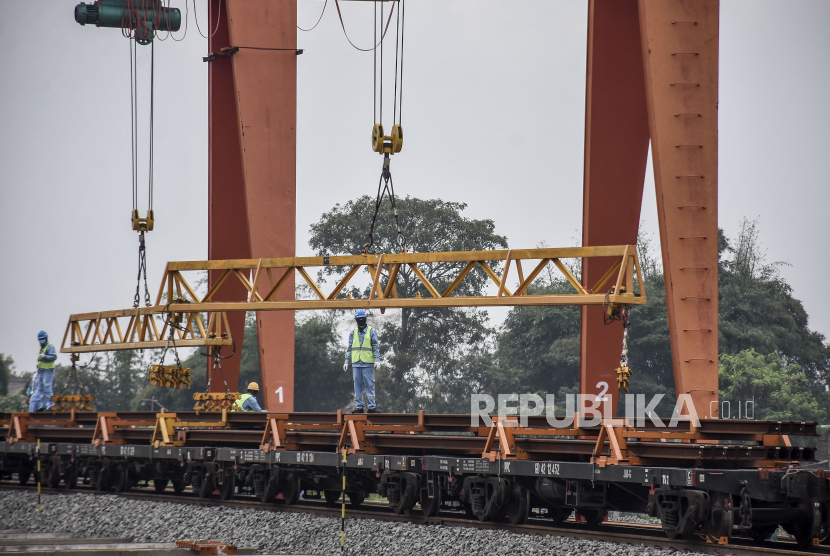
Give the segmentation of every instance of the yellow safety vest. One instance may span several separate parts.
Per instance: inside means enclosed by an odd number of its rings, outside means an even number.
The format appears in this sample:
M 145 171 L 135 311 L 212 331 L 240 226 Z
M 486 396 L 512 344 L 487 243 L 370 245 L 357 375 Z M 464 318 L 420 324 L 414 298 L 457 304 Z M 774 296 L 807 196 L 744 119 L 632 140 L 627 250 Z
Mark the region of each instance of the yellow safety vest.
M 47 369 L 55 369 L 55 361 L 42 361 L 38 360 L 37 368 L 46 370 Z M 40 349 L 38 353 L 38 357 L 46 351 L 51 344 L 47 343 L 44 347 Z
M 356 327 L 353 334 L 353 339 L 351 357 L 352 364 L 360 362 L 370 364 L 375 362 L 375 359 L 371 342 L 371 327 L 367 326 L 362 345 L 360 344 L 359 337 L 359 329 Z
M 248 393 L 245 393 L 240 396 L 240 398 L 235 401 L 235 408 L 240 411 L 250 411 L 243 408 L 243 405 L 247 399 L 252 397 L 252 395 Z

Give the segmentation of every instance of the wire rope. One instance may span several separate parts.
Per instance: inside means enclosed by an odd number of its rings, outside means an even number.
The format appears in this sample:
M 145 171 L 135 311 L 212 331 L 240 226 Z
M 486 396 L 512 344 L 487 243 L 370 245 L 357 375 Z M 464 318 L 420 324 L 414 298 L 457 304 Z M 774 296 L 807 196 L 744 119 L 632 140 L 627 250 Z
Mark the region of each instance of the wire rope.
M 201 31 L 198 21 L 198 18 L 196 6 L 196 0 L 193 0 L 194 10 L 194 19 L 199 33 L 203 38 L 208 39 L 212 38 L 217 32 L 219 27 L 219 23 L 221 19 L 222 8 L 222 0 L 218 1 L 217 17 L 216 26 L 213 32 L 210 32 L 209 24 L 208 27 L 209 36 L 205 36 Z
M 322 19 L 323 16 L 326 10 L 328 0 L 325 0 L 324 7 L 316 23 L 311 28 L 307 29 L 305 29 L 297 25 L 297 29 L 301 30 L 299 31 L 309 32 L 316 28 Z
M 380 41 L 370 48 L 361 48 L 355 45 L 350 39 L 346 30 L 339 4 L 339 0 L 335 0 L 335 4 L 344 34 L 346 36 L 347 40 L 355 49 L 363 52 L 367 52 L 375 50 L 379 44 L 383 42 L 394 12 L 394 5 L 391 11 L 383 33 L 382 34 Z

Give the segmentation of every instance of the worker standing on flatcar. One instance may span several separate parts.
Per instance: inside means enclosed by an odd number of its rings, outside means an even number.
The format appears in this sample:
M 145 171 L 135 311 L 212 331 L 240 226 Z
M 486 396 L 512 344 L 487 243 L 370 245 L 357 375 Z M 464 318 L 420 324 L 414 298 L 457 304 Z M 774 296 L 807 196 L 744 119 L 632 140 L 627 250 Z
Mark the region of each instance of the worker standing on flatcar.
M 364 309 L 358 309 L 355 314 L 356 326 L 349 334 L 347 342 L 347 348 L 343 370 L 347 373 L 350 360 L 352 364 L 355 394 L 356 413 L 364 413 L 363 391 L 365 387 L 368 406 L 366 413 L 374 413 L 379 412 L 376 407 L 374 371 L 380 369 L 380 361 L 379 340 L 377 331 L 371 327 L 367 326 L 367 315 Z
M 246 394 L 242 394 L 240 398 L 235 401 L 235 409 L 239 411 L 249 411 L 260 412 L 264 411 L 259 405 L 256 396 L 259 391 L 259 387 L 256 382 L 252 382 L 248 385 Z
M 55 372 L 55 361 L 57 357 L 56 351 L 54 346 L 48 342 L 48 334 L 44 331 L 40 331 L 38 335 L 38 339 L 40 346 L 37 358 L 37 369 L 35 375 L 29 385 L 27 392 L 27 400 L 29 403 L 29 412 L 47 411 L 55 404 L 52 400 L 53 392 L 53 384 Z

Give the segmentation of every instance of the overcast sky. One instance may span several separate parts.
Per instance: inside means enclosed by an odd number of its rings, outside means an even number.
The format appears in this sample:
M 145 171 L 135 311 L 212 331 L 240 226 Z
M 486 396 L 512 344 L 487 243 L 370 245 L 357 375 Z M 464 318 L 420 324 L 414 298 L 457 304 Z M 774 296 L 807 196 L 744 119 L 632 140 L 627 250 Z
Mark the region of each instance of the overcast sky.
M 37 331 L 46 329 L 58 344 L 70 313 L 132 307 L 137 265 L 137 238 L 127 221 L 131 205 L 128 41 L 117 30 L 78 26 L 72 16 L 76 0 L 21 2 L 0 21 L 0 304 L 0 353 L 12 354 L 22 372 L 34 368 Z M 587 2 L 578 0 L 419 0 L 408 3 L 403 115 L 406 147 L 392 162 L 397 194 L 466 202 L 469 217 L 492 219 L 513 248 L 576 245 L 581 227 Z M 811 328 L 830 336 L 830 304 L 826 291 L 830 167 L 830 2 L 823 0 L 721 0 L 719 140 L 720 226 L 733 237 L 742 218 L 758 218 L 769 261 L 787 261 L 782 273 L 809 311 Z M 381 159 L 370 151 L 372 55 L 354 50 L 344 36 L 331 1 L 317 29 L 299 34 L 298 89 L 297 255 L 309 255 L 309 226 L 334 205 L 376 191 Z M 148 236 L 148 279 L 154 292 L 166 261 L 207 258 L 207 66 L 201 59 L 208 46 L 195 27 L 191 2 L 187 35 L 180 43 L 169 40 L 156 43 L 155 230 Z M 371 3 L 341 3 L 351 40 L 363 47 L 371 46 Z M 653 179 L 649 168 L 643 206 L 643 227 L 658 241 Z M 299 0 L 298 24 L 310 28 L 321 12 L 323 1 Z M 141 76 L 149 75 L 149 46 L 139 51 Z M 203 34 L 207 32 L 205 0 L 196 0 Z M 145 209 L 146 178 L 142 177 L 142 213 Z M 142 139 L 140 157 L 146 158 L 146 134 Z

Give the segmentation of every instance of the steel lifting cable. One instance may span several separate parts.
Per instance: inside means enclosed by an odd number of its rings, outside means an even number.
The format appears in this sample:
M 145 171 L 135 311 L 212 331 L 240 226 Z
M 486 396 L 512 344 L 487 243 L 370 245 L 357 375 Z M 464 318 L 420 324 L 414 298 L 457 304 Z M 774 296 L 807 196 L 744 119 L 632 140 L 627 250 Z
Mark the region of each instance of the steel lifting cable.
M 213 31 L 211 32 L 208 24 L 208 29 L 209 36 L 205 36 L 201 31 L 198 21 L 198 18 L 196 6 L 196 0 L 193 0 L 194 12 L 194 19 L 199 33 L 203 38 L 208 39 L 212 38 L 218 30 L 219 25 L 221 18 L 222 8 L 221 10 L 222 0 L 219 0 L 217 10 L 217 18 L 216 25 Z
M 138 101 L 137 86 L 138 82 L 136 38 L 130 38 L 131 102 L 131 152 L 133 162 L 132 171 L 133 193 L 133 220 L 137 217 L 138 203 Z M 150 139 L 149 143 L 148 200 L 148 215 L 152 215 L 153 205 L 153 168 L 154 104 L 154 42 L 151 43 L 150 86 L 150 123 L 149 127 Z M 144 234 L 144 230 L 139 229 L 139 242 L 138 265 L 136 292 L 134 298 L 134 307 L 139 307 L 141 300 L 140 291 L 142 279 L 144 283 L 144 300 L 147 307 L 151 306 L 151 299 L 146 276 L 146 246 Z
M 387 154 L 384 158 L 384 163 L 382 172 L 378 186 L 378 191 L 375 203 L 372 219 L 365 243 L 363 247 L 363 252 L 368 254 L 368 250 L 374 245 L 373 236 L 374 229 L 379 210 L 384 196 L 388 193 L 392 210 L 395 220 L 397 231 L 397 237 L 396 241 L 398 248 L 403 252 L 406 248 L 406 241 L 399 220 L 399 215 L 396 206 L 393 182 L 389 165 L 390 158 Z
M 343 19 L 338 0 L 335 0 L 335 4 L 344 34 L 350 44 L 357 50 L 365 52 L 374 51 L 383 41 L 394 13 L 394 5 L 390 13 L 386 25 L 381 37 L 380 42 L 376 42 L 372 48 L 361 48 L 355 45 L 348 36 Z
M 80 375 L 77 369 L 85 369 L 91 365 L 98 356 L 94 356 L 87 364 L 80 367 L 76 366 L 76 361 L 75 354 L 72 354 L 71 361 L 71 367 L 63 387 L 61 394 L 61 397 L 65 395 L 71 378 L 74 376 L 79 387 L 79 394 L 83 396 L 84 390 L 83 384 L 80 379 Z
M 378 187 L 372 219 L 363 249 L 364 254 L 374 245 L 373 235 L 377 217 L 384 196 L 388 194 L 397 229 L 397 236 L 396 241 L 398 248 L 402 251 L 406 251 L 406 241 L 400 224 L 390 167 L 390 151 L 384 148 L 379 151 L 384 153 L 384 161 Z M 403 66 L 403 54 L 404 26 L 405 16 L 403 0 L 400 0 L 401 7 L 398 12 L 396 27 L 395 72 L 395 80 L 393 104 L 393 137 L 396 123 L 400 130 L 402 110 L 402 102 L 403 82 L 402 78 Z M 374 53 L 374 70 L 373 90 L 374 96 L 373 117 L 378 115 L 378 106 L 380 119 L 376 121 L 382 130 L 383 82 L 383 39 L 380 43 L 380 102 L 377 101 L 378 88 L 377 83 L 378 73 L 377 69 L 378 59 L 378 53 Z M 400 98 L 398 95 L 399 65 L 399 47 L 400 49 Z M 375 2 L 375 33 L 377 33 L 377 2 Z M 383 21 L 383 6 L 381 2 L 381 22 Z M 398 152 L 393 148 L 391 152 Z M 390 17 L 394 11 L 393 7 Z
M 305 29 L 297 25 L 297 29 L 304 32 L 309 32 L 315 29 L 322 19 L 323 16 L 326 10 L 328 0 L 325 0 L 324 5 L 324 7 L 316 23 L 310 28 L 309 29 Z

